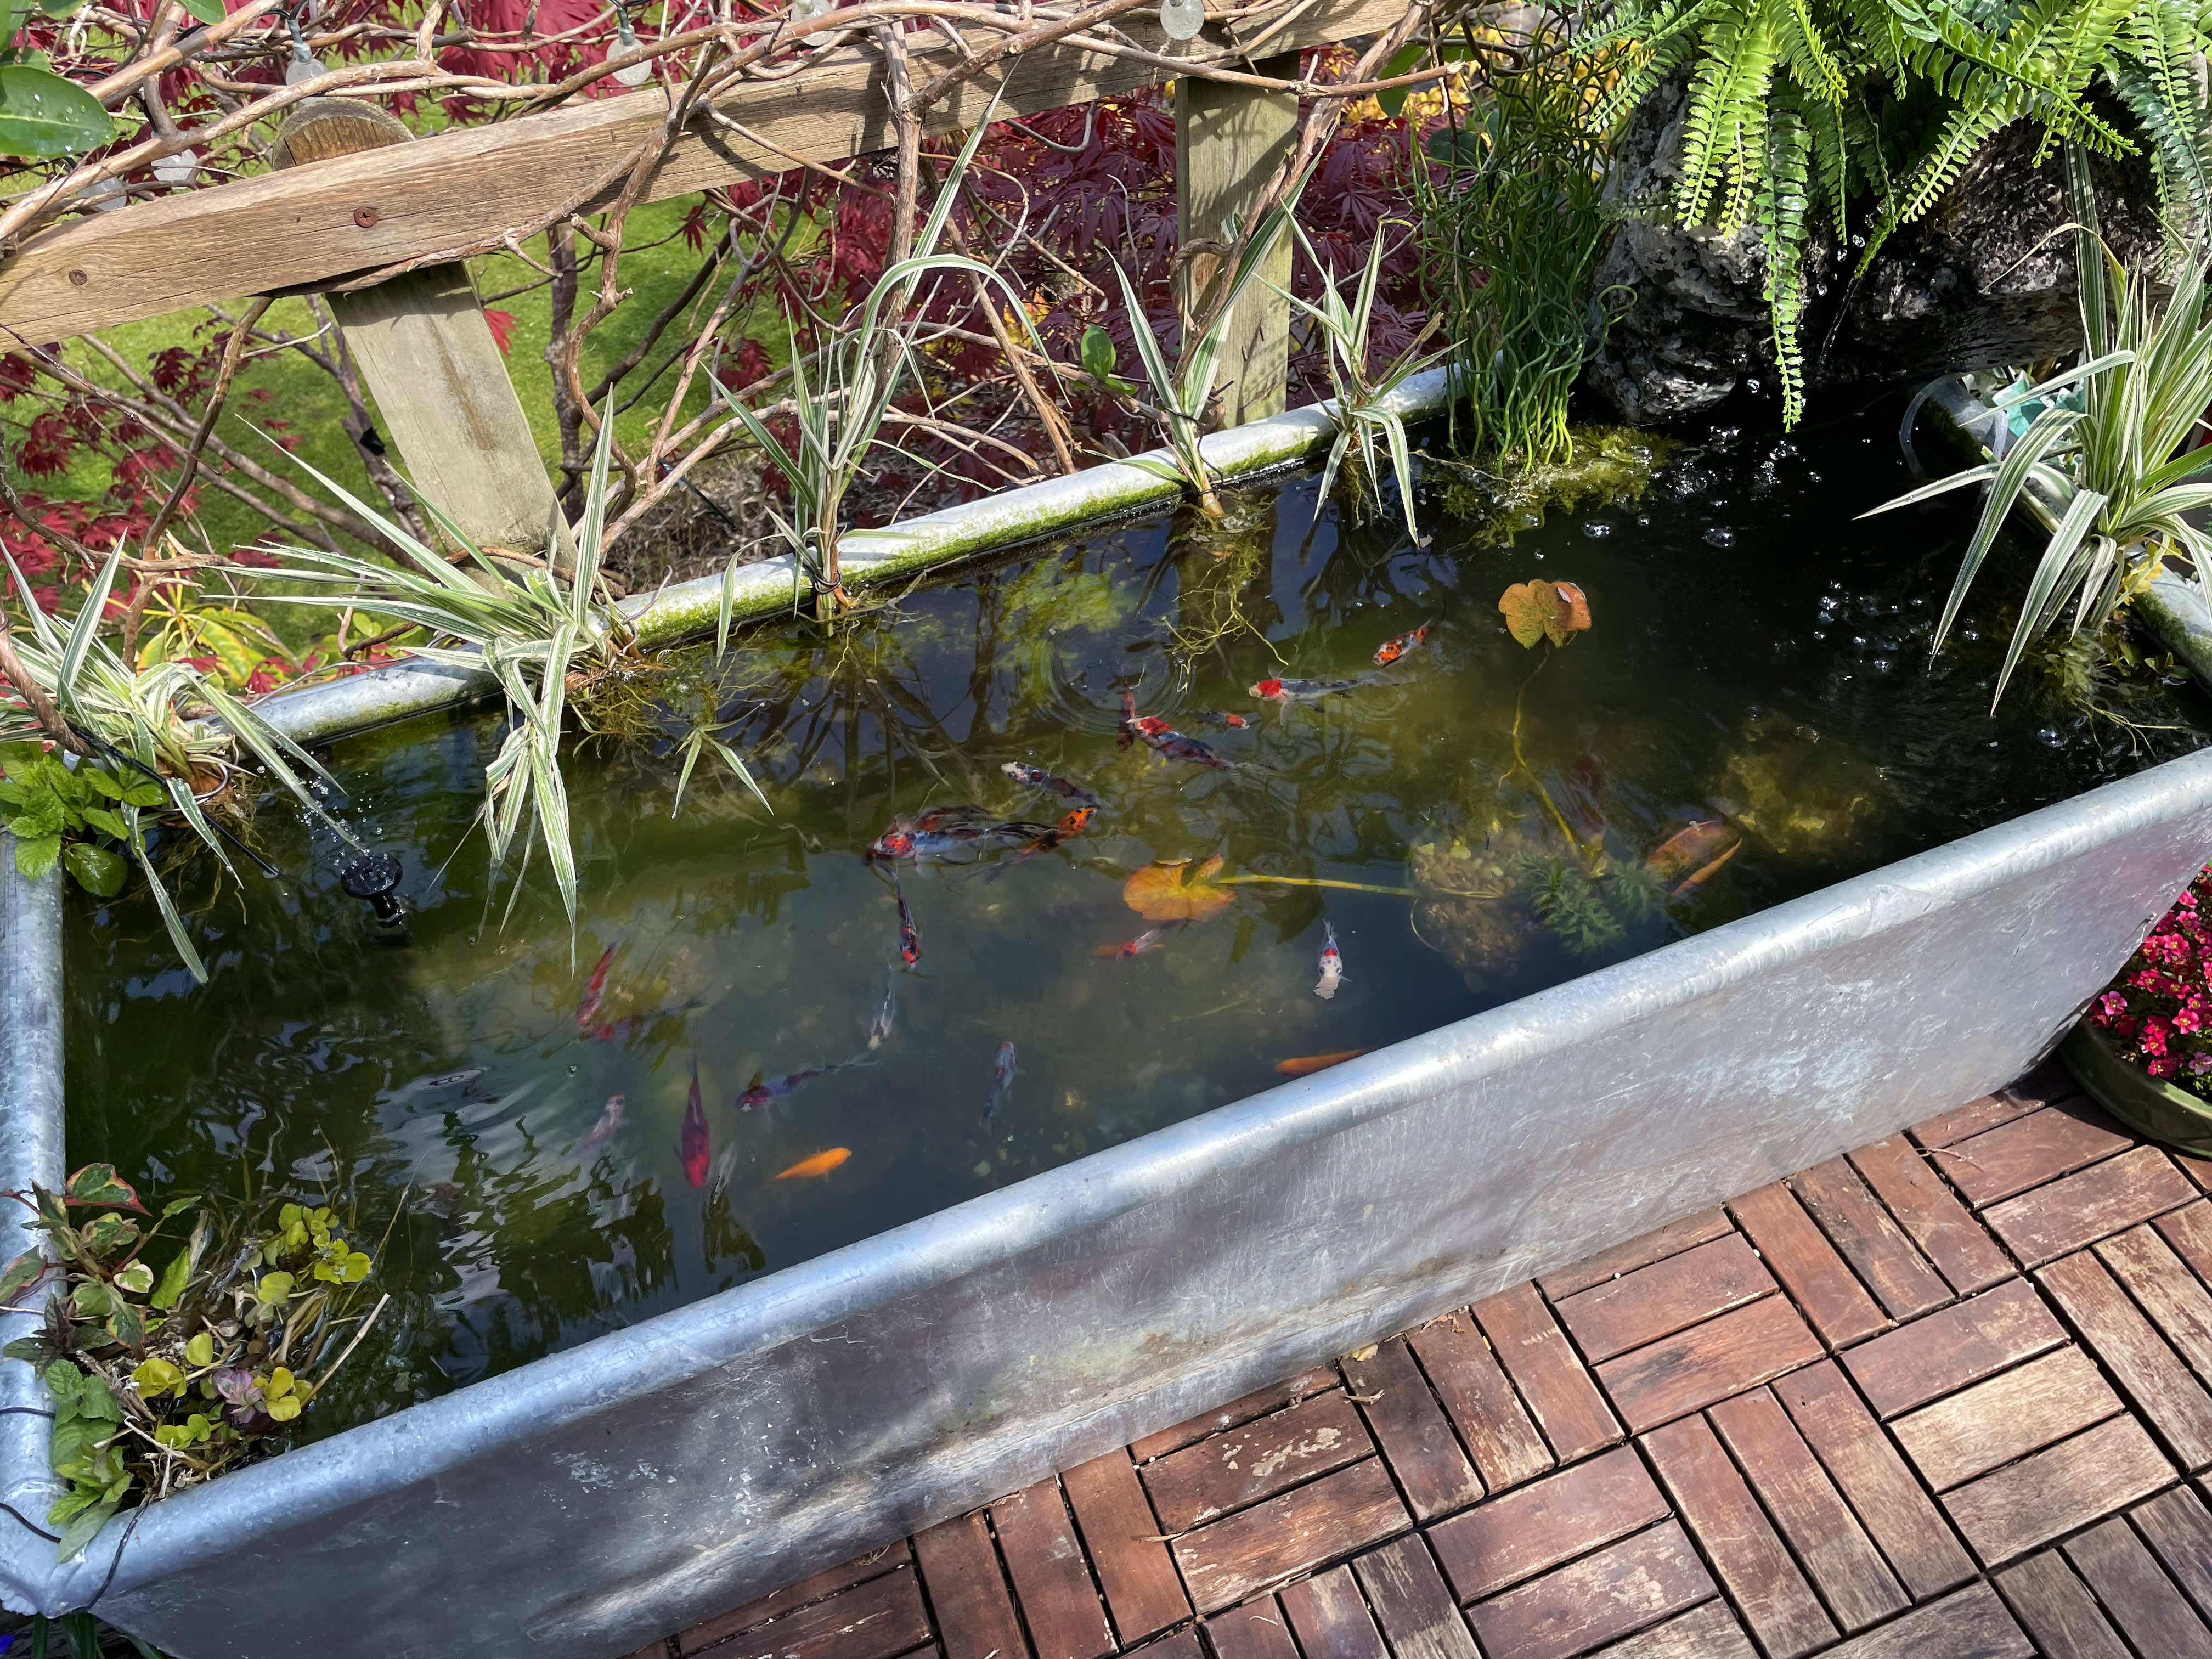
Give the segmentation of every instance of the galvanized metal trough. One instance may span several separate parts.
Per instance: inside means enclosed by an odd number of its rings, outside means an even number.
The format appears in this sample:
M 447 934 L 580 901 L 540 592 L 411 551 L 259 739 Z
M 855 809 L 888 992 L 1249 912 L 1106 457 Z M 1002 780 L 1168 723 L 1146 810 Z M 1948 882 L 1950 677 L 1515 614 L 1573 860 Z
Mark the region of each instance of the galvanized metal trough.
M 84 1607 L 185 1659 L 235 1656 L 610 1656 L 1299 1369 L 1854 1146 L 2008 1081 L 2047 1052 L 2212 849 L 2212 752 L 2200 753 L 1089 1158 L 121 1517 L 66 1566 L 39 1524 L 51 1499 L 41 1390 L 26 1366 L 0 1365 L 0 1594 L 15 1609 Z M 58 1182 L 63 1170 L 58 884 L 28 885 L 0 863 L 0 1187 Z

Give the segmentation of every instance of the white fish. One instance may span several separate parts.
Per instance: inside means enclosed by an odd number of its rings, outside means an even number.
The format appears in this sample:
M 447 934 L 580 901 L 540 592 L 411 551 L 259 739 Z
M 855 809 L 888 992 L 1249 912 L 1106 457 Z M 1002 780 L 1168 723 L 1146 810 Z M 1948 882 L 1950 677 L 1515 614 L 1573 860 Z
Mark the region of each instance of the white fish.
M 623 1094 L 617 1093 L 608 1099 L 601 1115 L 590 1132 L 578 1143 L 574 1153 L 580 1163 L 587 1163 L 592 1154 L 608 1143 L 623 1121 L 626 1102 Z
M 1316 995 L 1324 1000 L 1332 1000 L 1346 974 L 1332 924 L 1325 922 L 1325 944 L 1319 956 L 1320 975 L 1314 988 Z

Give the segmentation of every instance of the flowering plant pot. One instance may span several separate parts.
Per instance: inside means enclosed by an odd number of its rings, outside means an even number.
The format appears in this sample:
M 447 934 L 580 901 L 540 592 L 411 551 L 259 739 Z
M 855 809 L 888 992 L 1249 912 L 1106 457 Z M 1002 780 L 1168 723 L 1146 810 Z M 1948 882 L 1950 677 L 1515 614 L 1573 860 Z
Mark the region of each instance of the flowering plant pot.
M 2060 1048 L 2061 1057 L 2083 1089 L 2114 1117 L 2147 1136 L 2200 1157 L 2212 1157 L 2212 1103 L 2152 1077 L 2123 1055 L 2116 1043 L 2089 1018 L 2075 1026 Z
M 2181 892 L 2107 990 L 2093 1000 L 2085 1018 L 2063 1045 L 2063 1057 L 2084 1089 L 2112 1115 L 2146 1134 L 2198 1155 L 2212 1156 L 2212 867 L 2206 868 Z

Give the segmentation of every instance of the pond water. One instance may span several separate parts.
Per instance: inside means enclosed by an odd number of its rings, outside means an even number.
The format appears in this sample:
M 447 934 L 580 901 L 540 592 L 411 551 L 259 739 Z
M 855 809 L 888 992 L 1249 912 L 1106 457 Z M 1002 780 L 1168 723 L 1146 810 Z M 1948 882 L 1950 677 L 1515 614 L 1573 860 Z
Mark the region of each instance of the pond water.
M 1285 1062 L 1382 1046 L 2052 801 L 2203 742 L 2207 714 L 2193 691 L 2139 687 L 2099 715 L 2033 666 L 1994 719 L 1986 708 L 2012 597 L 1992 586 L 1932 672 L 1925 643 L 1972 511 L 1949 507 L 1859 523 L 1853 515 L 1907 484 L 1890 404 L 1788 441 L 1724 429 L 1688 434 L 1640 500 L 1560 514 L 1513 540 L 1426 502 L 1423 549 L 1391 518 L 1316 520 L 1312 477 L 1241 497 L 1222 532 L 1163 515 L 983 567 L 827 635 L 796 622 L 750 633 L 721 660 L 689 652 L 570 763 L 582 917 L 573 942 L 547 882 L 494 883 L 470 821 L 500 720 L 480 710 L 340 744 L 328 757 L 362 837 L 403 859 L 410 942 L 390 946 L 337 883 L 331 842 L 264 804 L 255 836 L 287 881 L 187 890 L 213 982 L 198 988 L 175 964 L 150 903 L 72 899 L 68 957 L 70 1146 L 162 1191 L 337 1184 L 395 1303 L 305 1425 L 324 1433 L 717 1291 L 1277 1084 Z M 1054 821 L 1076 803 L 1007 776 L 1006 762 L 1073 779 L 1100 803 L 1084 832 L 1054 847 L 969 842 L 948 861 L 870 863 L 862 854 L 900 817 L 969 804 L 988 822 Z M 1156 925 L 1125 902 L 1126 878 L 1155 860 L 1218 858 L 1242 883 L 1207 890 L 1221 908 L 1137 955 L 1111 953 Z M 1516 644 L 1498 608 L 1508 585 L 1539 578 L 1578 584 L 1593 625 L 1560 650 Z M 754 763 L 774 811 L 703 763 L 674 811 L 682 735 L 703 719 Z M 1209 745 L 1220 768 L 1119 739 L 1128 706 Z M 1316 702 L 1270 703 L 1248 688 L 1292 678 L 1356 681 Z M 1345 970 L 1333 997 L 1316 994 L 1330 929 Z M 901 896 L 918 932 L 919 959 L 901 964 Z M 1427 635 L 1385 667 L 1377 647 L 1423 626 Z

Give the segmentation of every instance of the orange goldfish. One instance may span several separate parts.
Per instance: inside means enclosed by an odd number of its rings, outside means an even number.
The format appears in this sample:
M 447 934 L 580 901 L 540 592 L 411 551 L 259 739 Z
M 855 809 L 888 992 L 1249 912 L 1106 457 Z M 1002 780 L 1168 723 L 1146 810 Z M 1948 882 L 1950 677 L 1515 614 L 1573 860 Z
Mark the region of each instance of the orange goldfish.
M 825 1176 L 845 1164 L 852 1157 L 849 1149 L 840 1147 L 829 1150 L 804 1159 L 779 1173 L 774 1180 L 800 1179 Z
M 1356 1048 L 1284 1060 L 1276 1064 L 1275 1070 L 1280 1074 L 1291 1077 L 1306 1076 L 1361 1056 L 1371 1051 L 1365 1048 Z

